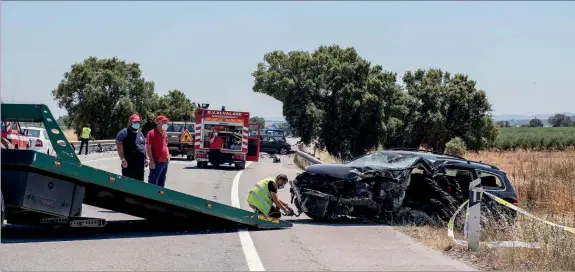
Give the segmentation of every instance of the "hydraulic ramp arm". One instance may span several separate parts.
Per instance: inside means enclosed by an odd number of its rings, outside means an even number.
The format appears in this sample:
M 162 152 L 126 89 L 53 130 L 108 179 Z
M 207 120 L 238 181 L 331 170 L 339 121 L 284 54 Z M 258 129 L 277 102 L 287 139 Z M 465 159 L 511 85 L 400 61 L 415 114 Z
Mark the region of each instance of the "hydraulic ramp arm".
M 14 150 L 2 149 L 1 154 L 3 200 L 6 208 L 6 218 L 8 222 L 27 224 L 35 222 L 76 218 L 80 216 L 82 203 L 166 224 L 198 226 L 216 226 L 245 227 L 263 229 L 274 229 L 292 227 L 292 223 L 264 216 L 216 202 L 164 188 L 84 165 L 79 160 L 46 105 L 24 104 L 1 104 L 1 120 L 6 121 L 40 122 L 44 124 L 58 158 L 30 150 Z

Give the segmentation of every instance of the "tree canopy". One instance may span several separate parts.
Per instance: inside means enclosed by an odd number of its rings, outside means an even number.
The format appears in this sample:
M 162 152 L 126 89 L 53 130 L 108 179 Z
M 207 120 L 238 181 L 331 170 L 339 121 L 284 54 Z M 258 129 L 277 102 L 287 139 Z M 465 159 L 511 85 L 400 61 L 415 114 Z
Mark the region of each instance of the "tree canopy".
M 573 125 L 573 121 L 570 116 L 568 116 L 564 114 L 556 114 L 548 118 L 548 120 L 549 124 L 553 127 L 568 127 Z
M 250 124 L 254 123 L 259 124 L 260 129 L 264 129 L 265 127 L 265 119 L 262 117 L 256 116 L 254 116 L 250 118 Z M 250 132 L 258 128 L 257 127 L 257 126 L 250 126 Z
M 267 53 L 252 74 L 255 80 L 253 88 L 254 92 L 266 94 L 283 102 L 283 113 L 292 131 L 299 136 L 304 143 L 308 144 L 315 140 L 331 154 L 346 158 L 357 156 L 377 147 L 409 147 L 416 148 L 425 145 L 442 152 L 447 141 L 459 136 L 471 150 L 477 150 L 493 143 L 499 132 L 490 115 L 491 108 L 484 91 L 476 89 L 475 82 L 463 74 L 452 75 L 448 72 L 438 69 L 407 71 L 403 77 L 403 86 L 397 83 L 397 74 L 361 58 L 353 47 L 343 48 L 336 45 L 320 47 L 312 53 L 304 51 L 285 52 L 278 50 Z
M 159 114 L 164 114 L 172 120 L 192 120 L 194 107 L 190 100 L 181 91 L 175 90 L 169 91 L 165 96 L 159 96 L 155 91 L 154 82 L 143 79 L 139 64 L 126 62 L 117 58 L 99 59 L 95 57 L 89 57 L 82 62 L 73 64 L 70 70 L 64 74 L 64 78 L 51 93 L 60 107 L 65 109 L 68 113 L 65 120 L 65 124 L 79 133 L 82 127 L 89 124 L 92 129 L 92 135 L 97 139 L 107 139 L 114 138 L 119 130 L 127 125 L 129 116 L 134 113 L 138 113 L 141 117 L 144 125 L 150 128 L 153 124 L 155 117 Z

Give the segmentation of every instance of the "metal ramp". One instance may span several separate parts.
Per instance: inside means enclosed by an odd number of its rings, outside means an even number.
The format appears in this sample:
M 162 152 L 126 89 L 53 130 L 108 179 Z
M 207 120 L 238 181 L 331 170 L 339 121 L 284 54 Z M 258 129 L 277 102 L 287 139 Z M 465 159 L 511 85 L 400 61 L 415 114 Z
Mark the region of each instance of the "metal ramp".
M 80 218 L 82 203 L 146 219 L 160 224 L 199 227 L 244 227 L 260 229 L 275 229 L 291 227 L 292 223 L 264 216 L 259 216 L 252 212 L 236 208 L 216 202 L 143 182 L 84 165 L 80 162 L 46 105 L 22 104 L 1 104 L 1 117 L 2 121 L 43 122 L 50 137 L 56 157 L 30 150 L 14 150 L 2 149 L 1 154 L 2 190 L 6 211 L 6 219 L 10 222 L 24 223 L 54 221 L 54 218 Z M 90 218 L 88 222 L 93 222 L 95 218 Z

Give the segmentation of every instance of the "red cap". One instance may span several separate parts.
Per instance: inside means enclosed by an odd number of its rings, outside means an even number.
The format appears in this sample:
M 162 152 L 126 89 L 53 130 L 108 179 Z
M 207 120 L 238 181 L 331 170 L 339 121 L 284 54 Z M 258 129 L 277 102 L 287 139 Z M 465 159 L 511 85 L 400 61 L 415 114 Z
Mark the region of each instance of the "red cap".
M 129 121 L 132 122 L 140 122 L 141 120 L 139 115 L 138 114 L 134 114 L 130 116 Z
M 166 121 L 170 120 L 166 117 L 162 115 L 160 115 L 156 117 L 155 122 L 162 121 Z

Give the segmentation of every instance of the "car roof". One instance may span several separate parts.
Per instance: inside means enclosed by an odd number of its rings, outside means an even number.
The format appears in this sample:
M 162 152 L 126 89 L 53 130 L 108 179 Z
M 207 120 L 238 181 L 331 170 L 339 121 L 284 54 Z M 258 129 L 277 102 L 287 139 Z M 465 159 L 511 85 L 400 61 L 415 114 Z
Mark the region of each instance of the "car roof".
M 45 130 L 45 128 L 35 127 L 22 127 L 20 128 L 25 129 L 32 130 L 30 129 L 35 130 Z
M 479 162 L 474 161 L 459 157 L 443 154 L 439 154 L 431 152 L 425 151 L 415 151 L 396 149 L 398 150 L 383 150 L 379 152 L 387 153 L 408 154 L 412 155 L 419 156 L 432 162 L 433 163 L 442 161 L 446 161 L 453 165 L 467 166 L 468 167 L 470 166 L 477 169 L 485 171 L 496 172 L 503 172 L 495 166 Z

